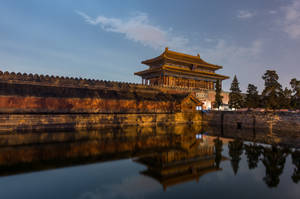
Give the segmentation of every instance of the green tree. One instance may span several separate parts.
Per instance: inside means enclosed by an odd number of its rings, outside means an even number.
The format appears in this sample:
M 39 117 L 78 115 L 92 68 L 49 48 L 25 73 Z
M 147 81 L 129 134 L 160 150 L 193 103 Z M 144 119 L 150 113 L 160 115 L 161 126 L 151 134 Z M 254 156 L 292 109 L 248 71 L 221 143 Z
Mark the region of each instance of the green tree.
M 238 109 L 242 107 L 243 105 L 243 96 L 241 95 L 241 91 L 239 87 L 239 83 L 237 79 L 236 75 L 235 75 L 231 85 L 230 91 L 231 89 L 231 91 L 229 95 L 229 107 L 232 108 Z
M 280 104 L 281 104 L 280 100 L 282 99 L 282 87 L 278 81 L 279 77 L 276 72 L 275 70 L 267 70 L 263 76 L 262 77 L 262 78 L 265 82 L 265 87 L 262 93 L 263 100 L 264 106 L 267 109 L 276 109 L 280 108 Z
M 292 108 L 296 109 L 300 109 L 300 80 L 298 80 L 295 78 L 293 78 L 290 82 L 290 83 L 292 90 L 291 104 Z
M 245 102 L 248 109 L 253 108 L 258 108 L 259 106 L 259 99 L 260 101 L 258 93 L 257 88 L 256 86 L 252 84 L 248 84 L 248 87 L 246 97 L 246 102 Z
M 286 88 L 281 92 L 283 93 L 279 96 L 281 96 L 280 104 L 281 102 L 280 106 L 281 104 L 281 108 L 290 109 L 291 107 L 291 101 L 292 91 L 290 89 Z
M 215 93 L 216 91 L 215 98 L 214 107 L 218 108 L 219 110 L 219 107 L 224 103 L 222 102 L 223 96 L 221 96 L 221 91 L 222 91 L 220 82 L 221 81 L 217 80 L 215 88 Z

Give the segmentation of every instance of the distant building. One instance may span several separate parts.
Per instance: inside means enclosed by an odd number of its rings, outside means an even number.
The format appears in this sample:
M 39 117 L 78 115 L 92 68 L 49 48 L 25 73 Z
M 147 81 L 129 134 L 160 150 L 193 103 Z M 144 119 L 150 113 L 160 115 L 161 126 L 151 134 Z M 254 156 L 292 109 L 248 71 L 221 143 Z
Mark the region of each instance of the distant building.
M 215 71 L 222 68 L 222 66 L 211 64 L 201 59 L 199 54 L 195 56 L 172 51 L 166 48 L 164 52 L 157 57 L 148 60 L 142 61 L 142 64 L 148 65 L 150 67 L 148 69 L 134 73 L 142 78 L 142 84 L 152 86 L 159 86 L 173 89 L 184 92 L 192 92 L 198 100 L 202 101 L 203 105 L 203 109 L 208 109 L 212 108 L 212 103 L 214 100 L 215 93 L 214 91 L 217 80 L 218 80 L 222 86 L 222 81 L 230 77 L 215 73 Z M 228 105 L 228 93 L 222 93 L 223 97 L 223 103 Z

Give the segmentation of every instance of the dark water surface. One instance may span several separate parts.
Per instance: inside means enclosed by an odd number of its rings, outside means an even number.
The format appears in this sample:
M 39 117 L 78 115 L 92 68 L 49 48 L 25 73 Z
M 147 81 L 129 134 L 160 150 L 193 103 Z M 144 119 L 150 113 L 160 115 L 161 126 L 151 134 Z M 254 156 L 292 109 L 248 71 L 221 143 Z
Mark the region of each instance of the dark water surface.
M 188 127 L 163 127 L 143 128 L 133 127 L 124 129 L 105 129 L 96 131 L 80 132 L 60 132 L 17 134 L 13 136 L 1 135 L 0 160 L 0 197 L 7 199 L 14 198 L 47 199 L 61 198 L 84 199 L 109 198 L 252 198 L 300 198 L 300 150 L 291 149 L 242 141 L 237 139 L 233 140 L 224 139 L 200 134 L 201 130 Z M 16 138 L 20 141 L 12 141 Z

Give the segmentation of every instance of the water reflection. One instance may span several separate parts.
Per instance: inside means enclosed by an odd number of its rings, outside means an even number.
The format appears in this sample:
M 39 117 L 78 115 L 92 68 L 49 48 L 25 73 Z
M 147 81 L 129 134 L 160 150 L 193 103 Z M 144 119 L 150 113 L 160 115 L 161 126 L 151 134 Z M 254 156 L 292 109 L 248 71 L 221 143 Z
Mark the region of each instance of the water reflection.
M 254 169 L 258 166 L 259 158 L 262 152 L 262 146 L 261 146 L 256 143 L 252 143 L 250 144 L 244 146 L 244 147 L 247 158 L 248 166 L 249 169 Z
M 292 177 L 291 177 L 293 181 L 293 182 L 298 183 L 300 179 L 300 151 L 298 150 L 294 150 L 296 151 L 292 152 L 292 162 L 295 166 Z
M 100 162 L 143 156 L 163 151 L 178 150 L 188 151 L 190 145 L 198 145 L 200 140 L 196 138 L 195 134 L 199 134 L 202 128 L 187 126 L 183 126 L 157 127 L 159 126 L 142 128 L 135 126 L 131 127 L 103 129 L 96 131 L 69 133 L 59 132 L 55 133 L 27 134 L 27 138 L 25 134 L 15 134 L 15 139 L 22 140 L 25 144 L 21 143 L 14 146 L 2 146 L 0 152 L 0 175 L 7 175 L 31 171 L 47 169 Z M 2 143 L 11 143 L 11 136 L 3 136 Z
M 237 137 L 234 141 L 230 141 L 228 145 L 229 151 L 229 155 L 231 158 L 231 164 L 234 174 L 236 175 L 238 171 L 239 167 L 239 163 L 241 159 L 240 157 L 243 152 L 243 142 L 238 138 Z
M 271 148 L 263 148 L 263 157 L 262 161 L 266 169 L 265 176 L 263 179 L 266 184 L 270 187 L 277 187 L 280 181 L 280 178 L 279 178 L 283 171 L 287 155 L 288 155 L 288 151 L 286 149 L 278 147 L 273 145 Z
M 118 184 L 119 190 L 122 186 L 129 187 L 128 179 L 143 179 L 144 187 L 151 181 L 154 191 L 158 191 L 153 182 L 158 183 L 167 193 L 170 187 L 181 186 L 190 183 L 202 183 L 210 176 L 215 176 L 213 183 L 220 182 L 216 175 L 225 175 L 227 181 L 231 182 L 243 175 L 246 182 L 256 170 L 260 170 L 264 173 L 256 173 L 260 182 L 267 185 L 266 188 L 277 188 L 283 175 L 288 177 L 286 183 L 298 184 L 300 178 L 300 150 L 290 149 L 273 145 L 264 145 L 253 142 L 245 142 L 240 139 L 227 139 L 220 137 L 209 136 L 202 134 L 202 128 L 198 126 L 170 126 L 166 127 L 156 126 L 143 128 L 139 127 L 129 127 L 109 129 L 104 129 L 96 131 L 69 133 L 64 132 L 32 134 L 1 135 L 0 160 L 0 176 L 14 176 L 21 173 L 69 167 L 77 165 L 87 165 L 92 163 L 103 164 L 113 160 L 132 159 L 132 164 L 141 166 L 133 172 L 138 176 L 128 176 L 120 170 L 112 170 L 111 176 L 115 178 L 114 172 L 126 179 L 123 184 Z M 289 170 L 283 171 L 287 163 Z M 132 181 L 130 186 L 134 186 L 136 181 Z M 13 141 L 13 136 L 20 139 Z M 5 179 L 0 177 L 0 183 Z M 205 181 L 207 186 L 211 183 Z
M 143 164 L 147 166 L 147 170 L 140 172 L 144 175 L 150 176 L 158 181 L 163 187 L 165 191 L 170 186 L 171 186 L 189 181 L 195 180 L 198 182 L 201 176 L 211 172 L 215 172 L 221 170 L 219 167 L 221 161 L 227 159 L 221 155 L 222 147 L 222 141 L 217 139 L 213 141 L 210 137 L 203 138 L 201 135 L 202 139 L 182 139 L 182 147 L 178 150 L 170 150 L 158 153 L 152 154 L 148 156 L 144 157 L 140 157 L 135 160 L 137 162 Z M 218 155 L 216 155 L 215 150 L 216 148 Z
M 214 141 L 215 155 L 215 166 L 216 168 L 220 168 L 220 163 L 222 159 L 223 143 L 223 141 L 218 137 L 213 140 Z

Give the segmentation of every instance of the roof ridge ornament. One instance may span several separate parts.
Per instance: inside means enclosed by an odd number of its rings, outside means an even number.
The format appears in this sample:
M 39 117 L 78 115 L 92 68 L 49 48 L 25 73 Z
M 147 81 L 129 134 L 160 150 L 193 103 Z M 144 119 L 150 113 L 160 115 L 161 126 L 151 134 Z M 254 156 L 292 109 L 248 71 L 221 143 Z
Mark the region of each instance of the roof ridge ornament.
M 165 51 L 169 51 L 167 50 L 169 49 L 167 45 L 165 48 Z
M 200 53 L 199 53 L 197 55 L 200 59 Z

